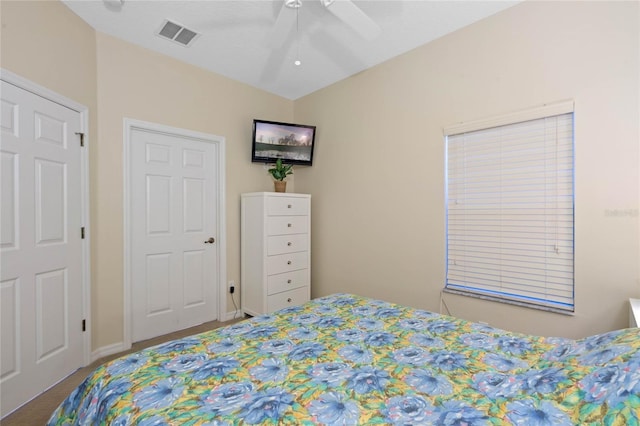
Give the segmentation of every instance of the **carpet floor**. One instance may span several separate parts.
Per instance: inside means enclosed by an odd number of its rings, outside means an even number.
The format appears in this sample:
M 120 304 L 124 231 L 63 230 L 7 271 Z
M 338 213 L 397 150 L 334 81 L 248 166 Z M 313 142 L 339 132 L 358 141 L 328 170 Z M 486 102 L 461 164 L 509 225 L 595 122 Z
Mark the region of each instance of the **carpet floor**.
M 88 366 L 81 368 L 63 380 L 1 420 L 0 425 L 5 426 L 16 426 L 20 425 L 31 426 L 40 426 L 45 425 L 52 413 L 65 398 L 96 368 L 100 365 L 115 358 L 172 340 L 196 334 L 223 326 L 229 325 L 240 320 L 236 320 L 223 323 L 216 321 L 206 323 L 190 328 L 133 344 L 130 350 L 99 359 Z

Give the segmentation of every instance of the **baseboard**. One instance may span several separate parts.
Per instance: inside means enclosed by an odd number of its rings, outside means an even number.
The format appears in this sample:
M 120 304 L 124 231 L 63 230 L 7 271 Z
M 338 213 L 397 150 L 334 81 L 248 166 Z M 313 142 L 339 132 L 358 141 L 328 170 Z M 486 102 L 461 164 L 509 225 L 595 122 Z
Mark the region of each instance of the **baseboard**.
M 239 311 L 234 311 L 228 312 L 225 314 L 221 315 L 220 322 L 225 322 L 230 321 L 236 319 L 240 319 L 244 318 L 244 314 L 242 310 L 237 310 Z
M 95 350 L 91 353 L 90 364 L 97 360 L 104 357 L 121 352 L 128 350 L 131 347 L 125 347 L 124 342 L 120 342 L 105 346 L 104 346 Z M 241 309 L 237 311 L 232 311 L 222 315 L 219 321 L 223 322 L 227 322 L 236 319 L 240 319 L 244 318 L 244 314 Z
M 108 345 L 97 349 L 91 353 L 91 363 L 95 362 L 101 358 L 124 351 L 130 349 L 125 347 L 124 342 L 120 342 L 114 344 Z

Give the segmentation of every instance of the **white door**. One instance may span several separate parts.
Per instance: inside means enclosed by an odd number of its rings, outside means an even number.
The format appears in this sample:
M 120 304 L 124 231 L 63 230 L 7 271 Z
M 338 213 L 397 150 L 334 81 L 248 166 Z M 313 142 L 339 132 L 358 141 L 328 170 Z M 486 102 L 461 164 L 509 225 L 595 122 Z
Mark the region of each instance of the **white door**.
M 0 386 L 2 417 L 82 366 L 84 357 L 83 326 L 83 305 L 81 220 L 82 214 L 80 144 L 81 114 L 3 81 L 1 85 L 1 124 L 0 251 L 1 257 L 0 287 L 1 321 Z
M 177 134 L 133 127 L 130 134 L 130 217 L 131 255 L 132 341 L 139 341 L 217 319 L 218 257 L 216 205 L 220 201 L 217 193 L 216 170 L 219 152 L 216 144 Z

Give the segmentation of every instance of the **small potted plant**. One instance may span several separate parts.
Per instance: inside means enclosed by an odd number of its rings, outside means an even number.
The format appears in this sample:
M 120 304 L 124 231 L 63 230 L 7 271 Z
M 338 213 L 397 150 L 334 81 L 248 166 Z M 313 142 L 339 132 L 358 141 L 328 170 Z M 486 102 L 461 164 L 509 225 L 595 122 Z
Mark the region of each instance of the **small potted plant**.
M 286 183 L 284 180 L 288 175 L 293 174 L 293 166 L 291 165 L 283 164 L 282 159 L 278 158 L 274 167 L 268 170 L 268 171 L 272 176 L 274 178 L 275 192 L 286 192 Z

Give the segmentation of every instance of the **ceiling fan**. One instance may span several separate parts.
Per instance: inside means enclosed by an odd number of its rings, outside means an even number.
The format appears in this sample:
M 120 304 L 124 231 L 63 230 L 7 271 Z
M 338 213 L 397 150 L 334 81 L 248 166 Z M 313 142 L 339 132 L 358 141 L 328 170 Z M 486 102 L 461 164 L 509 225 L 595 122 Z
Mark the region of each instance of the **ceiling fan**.
M 368 16 L 357 6 L 350 0 L 319 0 L 323 7 L 347 25 L 363 38 L 367 40 L 373 40 L 381 33 L 381 29 L 377 23 Z M 288 35 L 292 30 L 296 24 L 296 12 L 303 4 L 303 0 L 284 0 L 273 29 L 267 40 L 267 44 L 273 48 L 280 48 L 284 43 Z

